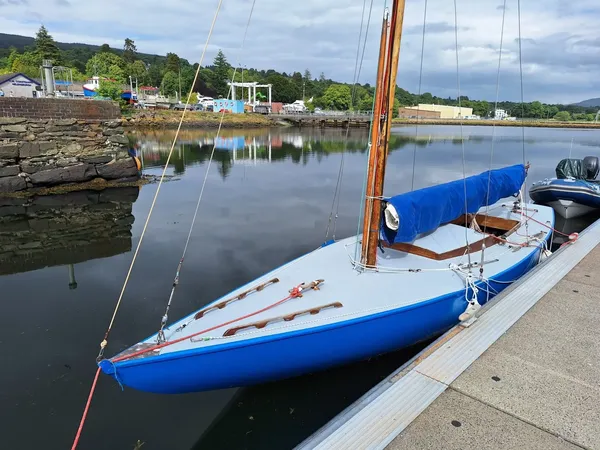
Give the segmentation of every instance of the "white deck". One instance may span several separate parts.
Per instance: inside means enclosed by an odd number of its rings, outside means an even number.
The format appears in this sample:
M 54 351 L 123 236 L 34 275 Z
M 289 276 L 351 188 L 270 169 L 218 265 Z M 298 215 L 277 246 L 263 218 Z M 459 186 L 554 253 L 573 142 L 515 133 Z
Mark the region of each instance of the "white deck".
M 245 339 L 274 334 L 357 318 L 365 315 L 399 308 L 465 289 L 464 277 L 449 269 L 450 264 L 468 264 L 467 256 L 438 261 L 415 255 L 388 249 L 378 255 L 379 272 L 359 272 L 352 266 L 357 238 L 352 237 L 314 251 L 273 271 L 226 295 L 216 302 L 233 297 L 248 289 L 277 277 L 280 281 L 227 306 L 207 313 L 200 320 L 193 320 L 194 314 L 171 325 L 165 332 L 167 340 L 175 340 L 259 310 L 288 296 L 288 291 L 297 285 L 319 279 L 325 280 L 320 290 L 304 292 L 302 297 L 292 299 L 265 312 L 201 335 L 213 339 L 194 342 L 187 340 L 162 348 L 162 354 Z M 440 253 L 465 246 L 465 229 L 471 243 L 486 237 L 471 229 L 456 225 L 448 224 L 425 236 L 419 237 L 413 244 Z M 491 278 L 517 264 L 537 249 L 533 246 L 518 248 L 502 245 L 495 245 L 485 249 L 484 277 Z M 341 301 L 343 307 L 324 310 L 315 315 L 298 316 L 290 322 L 273 322 L 262 329 L 249 328 L 229 337 L 222 337 L 227 329 L 328 304 Z M 530 236 L 543 232 L 542 240 L 549 232 L 548 227 L 528 220 L 510 238 L 510 242 L 526 243 L 526 225 Z M 552 208 L 528 204 L 529 214 L 541 223 L 554 224 Z M 507 202 L 505 207 L 500 203 L 490 209 L 489 215 L 519 221 L 522 215 L 511 213 L 512 204 Z M 471 261 L 480 263 L 481 251 L 471 254 Z M 175 330 L 184 322 L 189 324 L 179 332 Z M 151 336 L 145 343 L 154 342 L 156 338 Z M 420 273 L 408 271 L 420 269 Z

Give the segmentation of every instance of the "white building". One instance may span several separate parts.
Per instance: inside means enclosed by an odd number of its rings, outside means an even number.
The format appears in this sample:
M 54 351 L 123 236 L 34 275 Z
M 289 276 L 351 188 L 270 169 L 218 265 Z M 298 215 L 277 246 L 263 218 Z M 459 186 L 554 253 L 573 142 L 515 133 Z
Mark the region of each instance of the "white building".
M 0 96 L 11 97 L 31 98 L 41 96 L 40 83 L 20 73 L 9 73 L 11 74 L 0 75 Z
M 499 120 L 503 120 L 507 118 L 508 117 L 508 113 L 505 110 L 501 109 L 496 109 L 494 112 L 494 119 Z

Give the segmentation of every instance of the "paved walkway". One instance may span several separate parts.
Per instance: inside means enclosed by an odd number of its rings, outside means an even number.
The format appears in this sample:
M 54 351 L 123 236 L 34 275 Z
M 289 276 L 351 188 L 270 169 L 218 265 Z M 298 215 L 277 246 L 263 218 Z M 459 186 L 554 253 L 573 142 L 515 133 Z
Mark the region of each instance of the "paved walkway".
M 599 245 L 467 369 L 440 396 L 388 445 L 387 449 L 532 449 L 600 449 L 600 247 Z

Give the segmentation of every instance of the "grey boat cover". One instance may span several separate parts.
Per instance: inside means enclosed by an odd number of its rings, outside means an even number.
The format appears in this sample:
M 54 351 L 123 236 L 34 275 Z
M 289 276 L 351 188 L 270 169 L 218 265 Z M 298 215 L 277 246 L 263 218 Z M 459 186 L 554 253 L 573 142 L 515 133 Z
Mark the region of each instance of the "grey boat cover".
M 558 179 L 564 179 L 571 178 L 583 180 L 587 180 L 587 174 L 585 169 L 583 165 L 583 161 L 580 159 L 567 158 L 560 161 L 556 168 L 556 175 Z

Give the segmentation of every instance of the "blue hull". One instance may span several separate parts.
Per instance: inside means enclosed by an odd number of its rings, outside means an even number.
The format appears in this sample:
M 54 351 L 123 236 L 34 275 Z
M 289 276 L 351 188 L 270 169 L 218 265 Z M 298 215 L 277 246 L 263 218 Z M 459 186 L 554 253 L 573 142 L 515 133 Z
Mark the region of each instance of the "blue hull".
M 582 180 L 568 181 L 560 179 L 554 179 L 546 182 L 538 183 L 534 184 L 530 190 L 530 196 L 533 201 L 539 204 L 547 204 L 561 200 L 572 201 L 578 204 L 594 208 L 600 208 L 600 186 L 594 183 L 590 183 Z
M 88 89 L 84 87 L 83 90 L 84 96 L 87 97 L 93 97 L 97 95 L 98 94 L 94 91 L 90 89 Z
M 104 360 L 99 363 L 102 370 L 124 385 L 140 390 L 156 393 L 175 394 L 251 385 L 296 376 L 363 359 L 403 348 L 440 334 L 457 324 L 458 316 L 465 311 L 465 291 L 461 290 L 417 304 L 342 322 L 279 334 L 145 358 L 114 363 Z M 517 264 L 493 278 L 499 282 L 490 281 L 491 291 L 488 295 L 486 286 L 480 283 L 479 302 L 484 303 L 526 273 L 537 264 L 540 252 L 539 248 Z

